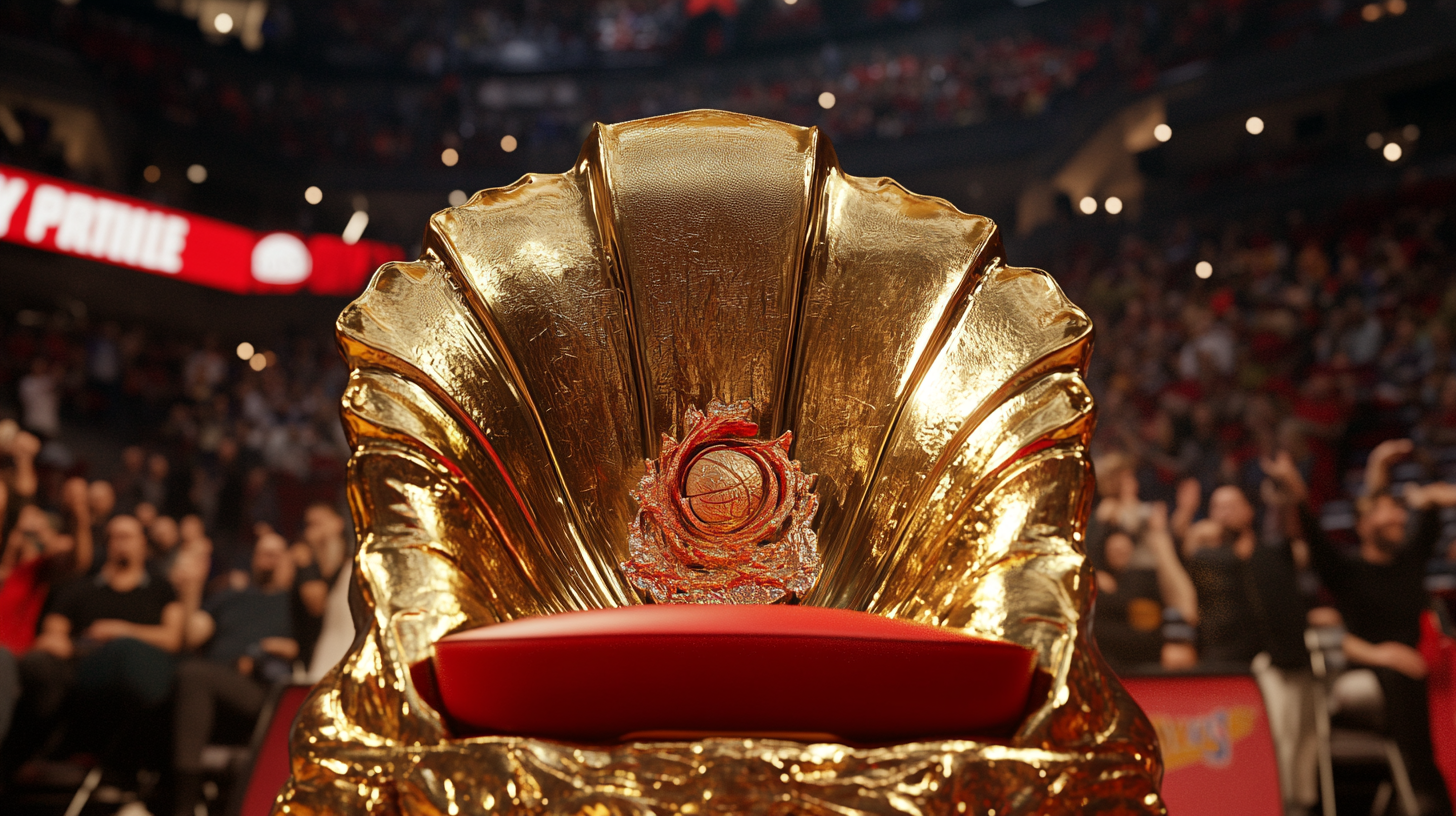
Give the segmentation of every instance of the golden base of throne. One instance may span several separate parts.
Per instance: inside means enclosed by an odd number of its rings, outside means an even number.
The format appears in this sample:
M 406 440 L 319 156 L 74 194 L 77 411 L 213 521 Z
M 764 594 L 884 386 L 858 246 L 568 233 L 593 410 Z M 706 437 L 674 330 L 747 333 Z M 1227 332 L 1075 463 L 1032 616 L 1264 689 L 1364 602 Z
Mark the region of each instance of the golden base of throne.
M 433 217 L 420 261 L 387 265 L 339 321 L 339 342 L 353 369 L 343 411 L 353 446 L 348 489 L 361 544 L 355 574 L 358 642 L 301 709 L 292 737 L 292 774 L 275 814 L 667 813 L 953 814 L 1163 813 L 1155 732 L 1106 667 L 1089 639 L 1092 581 L 1081 543 L 1092 484 L 1086 451 L 1094 410 L 1082 378 L 1092 327 L 1045 273 L 1005 266 L 994 224 L 883 180 L 845 176 L 818 130 L 708 110 L 596 128 L 570 173 L 530 176 Z M 519 737 L 454 738 L 411 683 L 409 669 L 450 632 L 524 617 L 645 602 L 624 571 L 642 461 L 656 459 L 662 434 L 682 440 L 687 406 L 751 400 L 766 441 L 793 431 L 792 458 L 817 475 L 819 575 L 799 602 L 871 612 L 1033 648 L 1048 690 L 1010 739 L 930 741 L 876 747 L 735 735 L 590 746 Z

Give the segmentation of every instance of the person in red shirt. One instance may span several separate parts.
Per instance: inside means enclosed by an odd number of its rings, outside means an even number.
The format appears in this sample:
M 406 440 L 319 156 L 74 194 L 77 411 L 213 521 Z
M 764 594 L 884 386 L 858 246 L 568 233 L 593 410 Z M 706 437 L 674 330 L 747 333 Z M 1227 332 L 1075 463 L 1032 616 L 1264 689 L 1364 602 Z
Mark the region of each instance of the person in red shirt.
M 84 479 L 71 479 L 63 488 L 63 498 L 72 522 L 67 530 L 61 529 L 58 518 L 27 502 L 17 509 L 15 522 L 5 539 L 4 551 L 0 558 L 0 646 L 19 656 L 30 650 L 35 638 L 42 608 L 51 587 L 71 576 L 89 571 L 93 558 L 92 534 Z M 0 496 L 0 508 L 6 503 L 4 496 Z
M 32 647 L 41 613 L 51 586 L 72 575 L 89 570 L 92 560 L 92 541 L 85 481 L 77 478 L 65 484 L 62 494 L 74 527 L 64 532 L 56 518 L 30 503 L 37 486 L 33 460 L 41 444 L 32 434 L 0 427 L 0 440 L 14 465 L 9 485 L 0 480 L 0 519 L 7 521 L 0 539 L 0 742 L 6 737 L 17 701 L 22 693 L 18 660 Z

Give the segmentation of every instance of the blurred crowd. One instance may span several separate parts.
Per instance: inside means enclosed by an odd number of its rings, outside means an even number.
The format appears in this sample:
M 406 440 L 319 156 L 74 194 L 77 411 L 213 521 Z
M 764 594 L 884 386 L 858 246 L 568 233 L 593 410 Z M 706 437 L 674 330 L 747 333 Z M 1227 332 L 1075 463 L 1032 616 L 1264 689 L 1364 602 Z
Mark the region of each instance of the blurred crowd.
M 1087 540 L 1099 590 L 1094 631 L 1104 655 L 1119 670 L 1253 669 L 1266 695 L 1290 809 L 1310 807 L 1316 799 L 1311 659 L 1307 630 L 1335 630 L 1343 659 L 1376 672 L 1389 728 L 1431 813 L 1450 810 L 1432 755 L 1426 685 L 1433 632 L 1423 632 L 1423 618 L 1449 621 L 1456 574 L 1456 348 L 1456 188 L 1444 181 L 1408 190 L 1394 202 L 1365 202 L 1310 221 L 1296 211 L 1279 220 L 1244 219 L 1202 229 L 1181 221 L 1156 238 L 1127 233 L 1114 244 L 1080 244 L 1065 251 L 1055 267 L 1074 300 L 1088 310 L 1099 332 L 1089 380 L 1100 407 L 1094 454 L 1099 494 Z
M 70 315 L 22 312 L 6 327 L 0 385 L 16 418 L 0 420 L 0 741 L 0 803 L 11 785 L 78 784 L 66 775 L 104 767 L 122 788 L 136 789 L 139 770 L 167 768 L 167 777 L 151 776 L 141 792 L 190 816 L 209 790 L 204 745 L 246 740 L 272 689 L 285 682 L 314 679 L 341 657 L 353 634 L 346 601 L 353 532 L 342 510 L 343 460 L 348 455 L 337 413 L 345 375 L 333 347 L 303 337 L 283 353 L 257 352 L 253 366 L 209 339 L 187 343 L 108 323 L 88 327 Z
M 13 31 L 79 52 L 123 108 L 171 128 L 180 127 L 263 159 L 431 166 L 446 148 L 456 149 L 465 168 L 507 161 L 498 144 L 506 134 L 528 149 L 573 151 L 592 121 L 619 121 L 698 107 L 724 108 L 824 128 L 834 139 L 891 139 L 995 119 L 1039 116 L 1061 100 L 1109 91 L 1146 91 L 1172 72 L 1187 71 L 1232 54 L 1281 48 L 1348 26 L 1369 24 L 1357 0 L 1228 0 L 1191 4 L 1169 0 L 1037 10 L 1014 19 L 981 15 L 972 27 L 954 5 L 868 0 L 864 2 L 689 0 L 679 2 L 513 3 L 422 4 L 402 13 L 374 4 L 270 5 L 279 60 L 237 59 L 203 43 L 94 6 L 11 0 L 3 20 Z M 748 36 L 734 61 L 682 61 L 669 79 L 658 72 L 602 72 L 600 57 L 623 49 L 655 55 L 647 65 L 701 55 L 683 42 L 707 42 L 738 29 L 768 33 Z M 11 161 L 46 152 L 42 122 L 9 128 Z M 386 79 L 352 64 L 348 52 L 386 62 L 367 69 L 414 69 L 415 80 Z M 881 27 L 874 45 L 852 36 L 858 23 Z M 884 22 L 921 23 L 886 38 Z M 766 51 L 767 44 L 795 30 L 804 36 Z M 1405 14 L 1407 0 L 1386 3 Z M 512 54 L 529 63 L 511 67 Z
M 1098 588 L 1094 632 L 1105 658 L 1119 671 L 1254 670 L 1266 694 L 1291 810 L 1315 802 L 1309 630 L 1331 630 L 1346 661 L 1376 672 L 1389 722 L 1424 801 L 1439 812 L 1446 797 L 1432 757 L 1425 698 L 1430 628 L 1422 619 L 1456 584 L 1456 183 L 1446 179 L 1408 187 L 1391 199 L 1360 200 L 1329 212 L 1105 230 L 1100 240 L 1070 241 L 1044 262 L 1099 331 L 1088 379 L 1100 407 L 1093 452 L 1099 491 L 1086 541 Z M 347 374 L 327 338 L 303 336 L 245 359 L 211 338 L 186 340 L 61 313 L 21 312 L 3 326 L 0 399 L 17 420 L 0 422 L 4 552 L 0 572 L 0 715 L 18 712 L 0 757 L 0 774 L 35 774 L 35 758 L 135 742 L 95 743 L 136 725 L 118 712 L 175 712 L 170 744 L 176 801 L 186 808 L 198 801 L 198 754 L 219 713 L 254 715 L 270 682 L 308 674 L 328 597 L 337 597 L 353 543 L 339 506 L 347 448 L 336 412 Z M 92 700 L 133 700 L 98 711 Z

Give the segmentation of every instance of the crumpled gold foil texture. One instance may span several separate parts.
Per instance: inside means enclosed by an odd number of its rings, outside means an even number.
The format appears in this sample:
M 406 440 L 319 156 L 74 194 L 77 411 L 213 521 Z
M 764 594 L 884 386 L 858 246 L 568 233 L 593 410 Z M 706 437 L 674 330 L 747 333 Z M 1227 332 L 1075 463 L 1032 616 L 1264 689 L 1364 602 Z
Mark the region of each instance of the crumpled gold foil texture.
M 347 485 L 360 540 L 356 573 L 358 641 L 302 708 L 292 736 L 292 776 L 275 807 L 278 814 L 559 813 L 589 815 L 663 813 L 952 814 L 1163 813 L 1155 732 L 1103 663 L 1088 635 L 1092 586 L 1081 540 L 1092 488 L 1086 449 L 1095 411 L 1083 380 L 1092 326 L 1044 272 L 1005 266 L 995 224 L 884 180 L 846 176 L 819 131 L 736 114 L 699 111 L 595 128 L 570 172 L 525 177 L 432 217 L 419 261 L 386 265 L 338 321 L 339 344 L 353 369 L 342 411 L 354 448 Z M 864 746 L 735 736 L 588 746 L 517 737 L 454 739 L 412 686 L 407 669 L 448 632 L 527 616 L 643 602 L 620 571 L 636 509 L 629 496 L 664 432 L 680 438 L 686 407 L 751 399 L 763 439 L 794 431 L 793 458 L 818 475 L 820 577 L 803 602 L 871 611 L 1034 647 L 1048 688 L 1013 738 Z M 600 667 L 579 666 L 585 690 Z

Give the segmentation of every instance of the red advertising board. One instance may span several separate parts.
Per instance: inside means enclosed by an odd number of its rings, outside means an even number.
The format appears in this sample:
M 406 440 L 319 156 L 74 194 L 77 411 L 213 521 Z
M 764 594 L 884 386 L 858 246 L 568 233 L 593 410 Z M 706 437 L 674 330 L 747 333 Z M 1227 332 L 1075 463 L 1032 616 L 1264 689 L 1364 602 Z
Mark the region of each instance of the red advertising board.
M 289 232 L 261 233 L 232 224 L 0 164 L 0 238 L 13 243 L 140 270 L 237 293 L 260 294 L 306 291 L 318 294 L 353 296 L 361 290 L 379 264 L 404 257 L 399 246 L 363 240 L 350 244 L 333 235 L 304 236 Z
M 1179 816 L 1224 816 L 1228 814 L 1277 816 L 1283 812 L 1275 754 L 1262 697 L 1252 676 L 1161 676 L 1124 678 L 1122 682 L 1150 718 L 1159 736 L 1165 771 L 1162 791 L 1169 813 Z
M 1456 792 L 1456 640 L 1443 630 L 1434 611 L 1427 611 L 1422 618 L 1422 633 L 1420 648 L 1429 670 L 1427 678 L 1432 742 L 1437 765 L 1445 779 L 1448 790 Z M 1448 592 L 1440 601 L 1446 604 L 1450 596 Z

